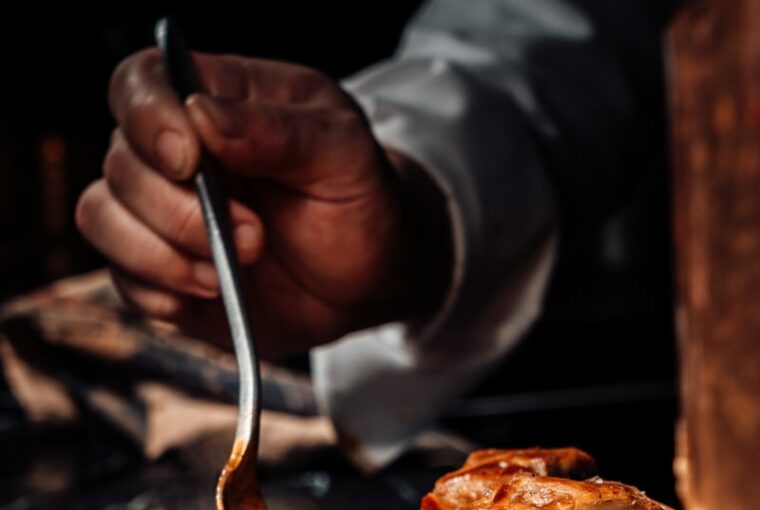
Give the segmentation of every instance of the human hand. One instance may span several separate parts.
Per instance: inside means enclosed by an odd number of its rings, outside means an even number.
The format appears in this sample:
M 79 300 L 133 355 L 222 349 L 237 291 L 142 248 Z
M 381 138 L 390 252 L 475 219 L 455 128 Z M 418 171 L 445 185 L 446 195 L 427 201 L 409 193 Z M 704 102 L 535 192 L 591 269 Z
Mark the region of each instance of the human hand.
M 167 82 L 158 50 L 142 50 L 121 63 L 112 76 L 108 100 L 118 125 L 103 165 L 104 175 L 82 193 L 75 217 L 84 236 L 111 261 L 113 281 L 126 301 L 152 317 L 168 320 L 203 337 L 220 340 L 228 335 L 218 296 L 219 289 L 197 195 L 187 181 L 197 168 L 202 146 L 221 164 L 234 192 L 229 211 L 254 326 L 265 356 L 298 351 L 333 340 L 347 332 L 413 313 L 420 294 L 409 290 L 416 284 L 427 285 L 429 269 L 419 270 L 413 223 L 414 206 L 391 164 L 402 170 L 415 166 L 401 155 L 384 152 L 374 139 L 357 105 L 331 79 L 304 67 L 271 61 L 196 53 L 193 57 L 204 94 L 193 95 L 182 105 Z M 427 287 L 425 294 L 441 292 Z M 449 254 L 444 247 L 438 259 Z

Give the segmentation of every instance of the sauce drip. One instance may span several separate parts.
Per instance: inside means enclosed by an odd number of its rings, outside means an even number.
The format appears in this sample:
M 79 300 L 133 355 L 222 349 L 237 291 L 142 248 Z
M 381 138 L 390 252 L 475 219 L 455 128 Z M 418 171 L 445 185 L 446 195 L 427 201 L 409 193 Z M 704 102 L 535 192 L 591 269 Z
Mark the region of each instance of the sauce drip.
M 255 468 L 255 459 L 243 455 L 246 450 L 247 444 L 245 440 L 239 439 L 234 442 L 232 451 L 218 479 L 216 487 L 216 510 L 267 510 L 267 506 L 263 500 L 258 485 Z M 253 446 L 249 451 L 257 451 Z

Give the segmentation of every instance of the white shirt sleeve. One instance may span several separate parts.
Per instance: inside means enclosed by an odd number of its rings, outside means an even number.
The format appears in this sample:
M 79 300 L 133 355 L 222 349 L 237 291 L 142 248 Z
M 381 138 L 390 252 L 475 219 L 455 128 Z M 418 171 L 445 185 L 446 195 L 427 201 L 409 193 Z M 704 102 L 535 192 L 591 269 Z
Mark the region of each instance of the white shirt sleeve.
M 583 46 L 582 58 L 609 70 L 610 55 L 605 45 L 583 45 L 594 37 L 593 27 L 579 10 L 560 0 L 503 1 L 493 0 L 442 0 L 430 2 L 407 29 L 397 56 L 344 83 L 365 111 L 379 143 L 408 155 L 428 171 L 446 197 L 453 235 L 454 257 L 451 288 L 439 313 L 422 330 L 400 322 L 353 334 L 312 352 L 313 376 L 321 410 L 331 418 L 353 461 L 369 470 L 383 466 L 402 453 L 416 433 L 434 421 L 447 401 L 465 392 L 513 347 L 539 314 L 556 253 L 559 234 L 557 197 L 536 140 L 555 138 L 558 130 L 534 90 L 555 81 L 553 62 L 532 69 L 529 54 L 536 44 L 549 37 L 560 48 Z M 594 82 L 567 81 L 548 97 L 566 108 L 567 115 L 578 116 L 581 135 L 604 140 L 612 121 L 630 112 L 622 78 L 612 71 L 598 87 L 599 109 L 590 113 L 577 109 L 573 95 L 593 93 Z

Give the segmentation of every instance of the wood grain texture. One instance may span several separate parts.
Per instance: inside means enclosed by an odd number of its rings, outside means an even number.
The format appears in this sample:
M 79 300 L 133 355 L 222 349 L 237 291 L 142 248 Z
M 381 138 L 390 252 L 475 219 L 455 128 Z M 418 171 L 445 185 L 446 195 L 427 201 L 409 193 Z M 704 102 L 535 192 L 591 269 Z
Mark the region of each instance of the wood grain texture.
M 681 362 L 683 436 L 676 464 L 682 497 L 688 510 L 756 510 L 760 499 L 760 291 L 760 3 L 755 0 L 707 0 L 690 5 L 681 15 L 670 33 L 672 130 L 674 149 L 674 233 L 678 288 L 677 321 Z

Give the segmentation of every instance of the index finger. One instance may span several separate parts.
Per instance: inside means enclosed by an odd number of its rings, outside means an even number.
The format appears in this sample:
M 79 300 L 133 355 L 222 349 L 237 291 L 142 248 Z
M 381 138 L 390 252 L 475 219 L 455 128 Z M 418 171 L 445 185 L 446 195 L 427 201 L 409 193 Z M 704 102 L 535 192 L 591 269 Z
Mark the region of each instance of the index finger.
M 109 106 L 128 143 L 146 164 L 161 171 L 174 178 L 184 178 L 189 177 L 199 158 L 199 144 L 178 97 L 171 87 L 165 74 L 160 52 L 155 47 L 134 54 L 121 62 L 112 75 L 109 90 Z

